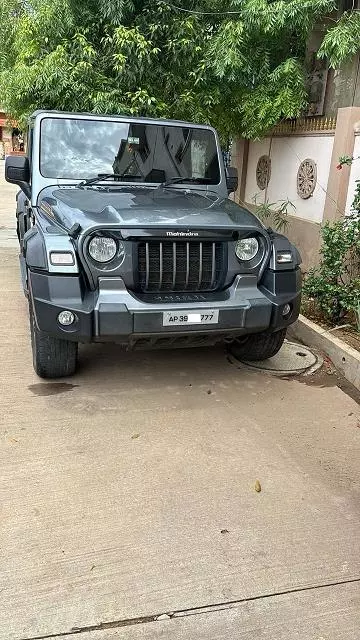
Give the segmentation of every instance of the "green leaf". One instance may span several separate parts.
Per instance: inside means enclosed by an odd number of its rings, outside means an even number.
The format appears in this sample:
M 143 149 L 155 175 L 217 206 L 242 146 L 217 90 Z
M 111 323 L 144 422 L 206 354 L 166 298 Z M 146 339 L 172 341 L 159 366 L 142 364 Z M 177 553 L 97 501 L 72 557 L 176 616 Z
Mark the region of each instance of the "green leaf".
M 324 20 L 337 6 L 335 0 L 205 0 L 200 3 L 188 0 L 184 8 L 213 12 L 213 15 L 188 14 L 176 10 L 165 0 L 0 0 L 0 92 L 2 104 L 9 114 L 22 123 L 36 107 L 116 113 L 134 113 L 211 123 L 218 128 L 222 141 L 235 134 L 254 139 L 264 136 L 280 119 L 298 117 L 307 106 L 305 62 L 306 42 L 314 26 L 323 22 L 325 33 L 320 55 L 327 55 L 332 65 L 351 56 L 360 49 L 359 12 L 349 12 L 334 21 Z M 236 15 L 224 15 L 225 11 L 237 11 Z

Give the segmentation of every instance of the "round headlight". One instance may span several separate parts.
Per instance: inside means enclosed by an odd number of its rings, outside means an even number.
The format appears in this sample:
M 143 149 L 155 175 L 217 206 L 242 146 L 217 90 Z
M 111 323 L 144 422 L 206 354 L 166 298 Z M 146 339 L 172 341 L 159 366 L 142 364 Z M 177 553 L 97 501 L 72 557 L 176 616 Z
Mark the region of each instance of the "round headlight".
M 91 257 L 97 262 L 101 263 L 105 263 L 111 261 L 115 256 L 117 252 L 117 245 L 115 240 L 111 237 L 95 236 L 89 243 L 88 250 Z
M 236 255 L 239 260 L 245 261 L 249 261 L 253 259 L 257 254 L 259 250 L 259 243 L 257 239 L 253 237 L 249 238 L 245 238 L 240 240 L 236 243 L 235 250 Z

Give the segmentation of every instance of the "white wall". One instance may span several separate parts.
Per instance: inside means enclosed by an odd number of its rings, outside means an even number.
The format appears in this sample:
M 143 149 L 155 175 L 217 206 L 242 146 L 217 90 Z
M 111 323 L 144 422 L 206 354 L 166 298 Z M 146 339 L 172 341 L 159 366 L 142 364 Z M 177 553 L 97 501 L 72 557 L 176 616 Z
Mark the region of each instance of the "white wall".
M 355 194 L 356 180 L 360 180 L 360 158 L 359 160 L 360 152 L 360 134 L 355 135 L 354 150 L 353 154 L 354 160 L 351 167 L 349 183 L 345 213 L 348 215 L 352 212 L 352 205 L 354 198 Z
M 331 159 L 334 135 L 314 135 L 273 137 L 270 150 L 270 138 L 250 143 L 245 194 L 246 203 L 252 203 L 255 194 L 259 203 L 264 202 L 265 194 L 269 203 L 275 203 L 279 201 L 288 199 L 295 205 L 296 209 L 290 211 L 292 215 L 314 222 L 322 222 Z M 300 163 L 307 158 L 312 159 L 317 165 L 317 185 L 312 196 L 306 200 L 301 199 L 297 192 L 297 173 Z M 260 191 L 256 182 L 256 168 L 258 159 L 262 155 L 271 155 L 271 177 L 267 190 Z

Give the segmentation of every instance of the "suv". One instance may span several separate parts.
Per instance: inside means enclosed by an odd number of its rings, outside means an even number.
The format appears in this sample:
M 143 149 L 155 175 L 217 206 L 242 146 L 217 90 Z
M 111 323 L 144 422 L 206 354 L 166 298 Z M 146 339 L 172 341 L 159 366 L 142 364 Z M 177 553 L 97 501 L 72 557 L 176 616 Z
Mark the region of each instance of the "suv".
M 175 121 L 43 111 L 37 111 L 30 117 L 27 157 L 7 157 L 5 172 L 6 181 L 19 185 L 16 214 L 23 288 L 29 302 L 31 339 L 35 372 L 44 379 L 73 375 L 77 364 L 78 343 L 111 341 L 122 344 L 126 349 L 199 346 L 227 342 L 236 357 L 246 360 L 262 360 L 274 356 L 284 341 L 287 326 L 295 321 L 299 313 L 301 280 L 299 252 L 285 237 L 265 227 L 254 215 L 227 197 L 238 188 L 235 168 L 225 168 L 217 133 L 212 127 Z

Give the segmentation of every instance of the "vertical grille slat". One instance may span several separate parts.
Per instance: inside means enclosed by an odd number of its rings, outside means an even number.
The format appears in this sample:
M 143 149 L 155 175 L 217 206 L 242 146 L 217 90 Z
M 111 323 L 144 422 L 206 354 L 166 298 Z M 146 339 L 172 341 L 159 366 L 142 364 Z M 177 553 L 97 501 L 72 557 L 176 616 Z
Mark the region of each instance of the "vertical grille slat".
M 162 242 L 160 242 L 159 251 L 159 289 L 160 291 L 162 287 L 163 275 L 163 246 Z
M 201 285 L 202 280 L 203 264 L 203 244 L 201 241 L 199 244 L 199 270 L 198 285 L 199 290 Z
M 172 290 L 176 289 L 175 288 L 176 283 L 177 263 L 177 257 L 176 244 L 177 243 L 173 242 L 173 271 Z
M 190 271 L 190 249 L 189 242 L 187 242 L 186 245 L 186 268 L 185 285 L 185 289 L 187 289 L 189 281 Z
M 212 264 L 211 277 L 211 281 L 210 288 L 213 288 L 216 274 L 216 247 L 215 242 L 213 242 L 212 247 Z
M 158 292 L 215 291 L 222 288 L 226 272 L 227 258 L 227 252 L 226 243 L 222 242 L 202 241 L 168 241 L 151 240 L 138 243 L 138 271 L 137 278 L 139 290 L 143 292 Z
M 146 273 L 145 286 L 145 290 L 148 290 L 149 284 L 150 269 L 149 260 L 149 244 L 150 243 L 146 242 Z

